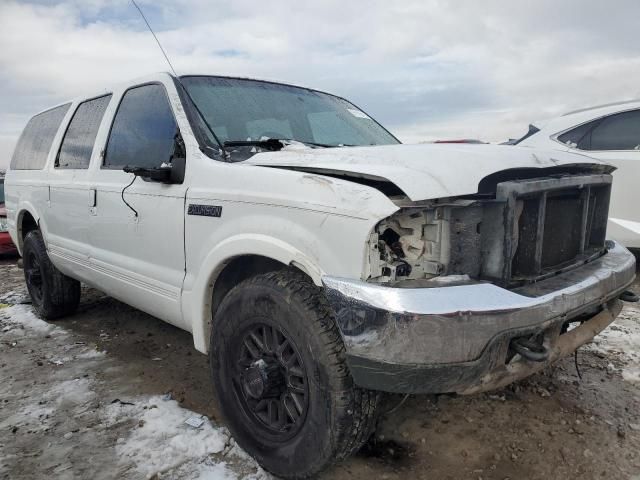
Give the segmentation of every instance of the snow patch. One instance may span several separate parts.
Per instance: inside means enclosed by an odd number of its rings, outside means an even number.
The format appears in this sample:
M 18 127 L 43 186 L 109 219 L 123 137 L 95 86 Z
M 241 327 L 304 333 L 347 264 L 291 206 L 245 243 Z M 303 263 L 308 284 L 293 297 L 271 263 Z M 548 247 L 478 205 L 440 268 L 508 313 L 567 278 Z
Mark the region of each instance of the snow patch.
M 609 359 L 617 359 L 622 366 L 621 374 L 624 380 L 633 383 L 640 383 L 640 320 L 640 307 L 636 304 L 627 304 L 615 322 L 602 332 L 595 338 L 593 343 L 588 346 L 590 350 L 606 354 Z
M 27 305 L 13 305 L 0 310 L 0 319 L 5 326 L 3 329 L 10 326 L 8 332 L 21 329 L 41 335 L 62 334 L 64 330 L 37 317 L 33 312 L 31 306 Z
M 207 460 L 196 466 L 186 465 L 180 467 L 165 474 L 157 474 L 158 480 L 180 479 L 181 480 L 235 480 L 238 478 L 236 474 L 228 468 L 227 464 L 223 462 L 217 463 Z
M 76 355 L 75 356 L 76 359 L 95 359 L 102 358 L 106 357 L 106 353 L 107 352 L 94 349 L 90 349 L 86 351 Z
M 175 400 L 163 400 L 161 396 L 133 400 L 134 405 L 110 404 L 105 411 L 105 421 L 110 424 L 119 423 L 128 419 L 132 420 L 135 425 L 127 438 L 120 438 L 116 445 L 116 452 L 124 462 L 132 463 L 137 471 L 148 478 L 154 475 L 180 468 L 207 476 L 192 476 L 187 478 L 201 478 L 222 479 L 231 478 L 223 464 L 208 465 L 206 462 L 211 454 L 222 452 L 229 441 L 229 435 L 220 428 L 215 428 L 208 419 L 201 427 L 196 429 L 186 425 L 184 421 L 195 414 L 191 411 L 181 408 Z
M 93 399 L 95 393 L 92 389 L 91 381 L 85 378 L 76 379 L 63 381 L 55 385 L 55 387 L 50 390 L 55 396 L 55 400 L 58 406 L 65 408 L 81 405 L 86 403 Z
M 13 305 L 17 304 L 30 303 L 30 298 L 22 293 L 17 292 L 13 291 L 10 291 L 0 295 L 0 304 L 6 304 Z

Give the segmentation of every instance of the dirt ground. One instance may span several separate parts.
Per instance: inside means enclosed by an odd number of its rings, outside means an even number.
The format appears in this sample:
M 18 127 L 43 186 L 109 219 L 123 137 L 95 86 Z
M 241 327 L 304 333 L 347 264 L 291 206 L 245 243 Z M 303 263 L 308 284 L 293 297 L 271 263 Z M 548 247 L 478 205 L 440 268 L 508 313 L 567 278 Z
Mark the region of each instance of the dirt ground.
M 206 357 L 195 350 L 190 335 L 91 289 L 85 289 L 78 313 L 51 326 L 32 317 L 21 271 L 13 258 L 0 260 L 0 438 L 0 479 L 84 478 L 270 478 L 229 439 L 214 404 Z M 628 304 L 611 331 L 595 344 L 582 349 L 578 357 L 582 380 L 578 378 L 573 358 L 562 360 L 555 368 L 500 391 L 468 397 L 440 396 L 414 396 L 398 406 L 402 397 L 388 398 L 384 417 L 374 438 L 357 456 L 332 468 L 321 477 L 327 480 L 416 479 L 640 479 L 640 381 L 637 368 L 640 363 L 640 307 Z M 181 424 L 186 410 L 207 416 L 216 428 L 193 433 Z M 158 418 L 171 427 L 168 431 L 158 427 Z M 188 456 L 199 455 L 198 464 L 189 461 Z M 217 445 L 208 450 L 201 448 L 207 442 Z

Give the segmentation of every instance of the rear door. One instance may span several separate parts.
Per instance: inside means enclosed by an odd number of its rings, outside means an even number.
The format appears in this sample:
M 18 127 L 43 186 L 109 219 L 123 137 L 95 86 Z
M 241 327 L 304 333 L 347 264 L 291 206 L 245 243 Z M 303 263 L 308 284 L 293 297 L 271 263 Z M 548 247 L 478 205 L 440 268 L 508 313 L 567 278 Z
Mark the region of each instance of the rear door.
M 81 102 L 77 105 L 57 151 L 53 167 L 50 172 L 49 208 L 47 212 L 48 237 L 47 244 L 50 254 L 58 266 L 64 271 L 71 270 L 75 277 L 85 280 L 89 279 L 89 223 L 91 200 L 91 182 L 89 168 L 92 157 L 99 156 L 99 149 L 94 149 L 94 145 L 103 117 L 113 95 L 109 94 Z
M 104 147 L 100 166 L 94 173 L 92 187 L 95 191 L 95 204 L 92 209 L 89 237 L 91 245 L 91 261 L 97 283 L 107 293 L 166 321 L 182 326 L 180 298 L 185 269 L 184 244 L 184 207 L 186 188 L 185 184 L 166 184 L 135 178 L 122 170 L 124 166 L 153 168 L 170 161 L 175 149 L 175 138 L 179 130 L 167 92 L 166 85 L 159 82 L 132 87 L 124 91 L 112 121 Z

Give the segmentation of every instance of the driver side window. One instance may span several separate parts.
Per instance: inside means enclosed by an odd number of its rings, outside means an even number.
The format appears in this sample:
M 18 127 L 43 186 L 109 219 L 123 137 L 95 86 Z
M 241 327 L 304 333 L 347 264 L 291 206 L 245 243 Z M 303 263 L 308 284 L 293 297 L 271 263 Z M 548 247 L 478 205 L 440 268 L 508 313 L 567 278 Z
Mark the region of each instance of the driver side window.
M 128 89 L 122 98 L 113 122 L 106 149 L 103 168 L 120 169 L 126 166 L 149 168 L 157 168 L 164 162 L 170 162 L 174 149 L 174 141 L 177 130 L 177 125 L 170 106 L 164 86 L 157 84 L 152 84 Z

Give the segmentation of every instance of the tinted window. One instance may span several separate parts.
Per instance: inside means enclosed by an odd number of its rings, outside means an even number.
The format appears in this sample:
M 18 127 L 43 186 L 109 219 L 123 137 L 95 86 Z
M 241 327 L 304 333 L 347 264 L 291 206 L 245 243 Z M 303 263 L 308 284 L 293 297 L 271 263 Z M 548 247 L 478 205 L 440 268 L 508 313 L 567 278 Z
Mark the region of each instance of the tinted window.
M 640 150 L 640 110 L 620 113 L 592 121 L 577 127 L 559 136 L 557 140 L 571 147 L 583 150 Z
M 0 203 L 5 203 L 4 186 L 4 180 L 0 180 Z
M 597 121 L 590 122 L 577 127 L 559 136 L 558 139 L 561 142 L 572 148 L 579 148 L 584 149 L 585 145 L 585 138 L 592 128 L 600 122 L 600 120 L 595 120 Z
M 128 90 L 124 95 L 114 119 L 106 151 L 104 166 L 111 168 L 121 168 L 128 165 L 149 168 L 159 167 L 163 162 L 170 162 L 174 148 L 174 137 L 177 131 L 177 125 L 172 113 L 164 87 L 160 85 L 147 85 Z
M 16 170 L 33 170 L 45 168 L 44 167 L 55 136 L 68 109 L 71 104 L 65 104 L 37 115 L 32 118 L 27 124 L 18 141 L 12 158 L 10 168 Z
M 604 118 L 590 133 L 590 141 L 589 150 L 640 150 L 640 110 L 636 110 L 617 114 Z
M 102 97 L 81 103 L 76 110 L 63 139 L 56 163 L 56 167 L 63 168 L 70 168 L 79 169 L 88 168 L 90 161 L 96 136 L 105 111 L 112 96 L 108 95 Z

